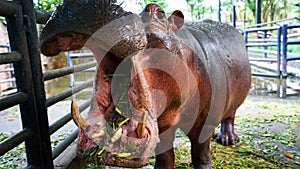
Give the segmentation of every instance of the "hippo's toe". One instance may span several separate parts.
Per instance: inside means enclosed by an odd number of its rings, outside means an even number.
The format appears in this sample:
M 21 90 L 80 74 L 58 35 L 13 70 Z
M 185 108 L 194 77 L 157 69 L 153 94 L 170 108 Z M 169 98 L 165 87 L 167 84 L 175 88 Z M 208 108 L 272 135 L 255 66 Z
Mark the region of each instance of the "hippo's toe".
M 237 134 L 233 133 L 220 133 L 216 138 L 216 142 L 225 146 L 232 145 L 233 145 L 239 141 L 239 138 Z

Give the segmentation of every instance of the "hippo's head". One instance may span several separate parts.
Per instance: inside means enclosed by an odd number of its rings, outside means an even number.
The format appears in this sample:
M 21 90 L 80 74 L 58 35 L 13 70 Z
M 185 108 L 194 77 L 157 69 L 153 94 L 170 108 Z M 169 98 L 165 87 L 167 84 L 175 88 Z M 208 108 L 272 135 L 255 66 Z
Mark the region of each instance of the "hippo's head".
M 148 48 L 151 48 L 166 49 L 170 52 L 176 54 L 177 50 L 181 48 L 178 40 L 175 34 L 175 32 L 183 27 L 184 21 L 184 16 L 181 11 L 177 10 L 173 12 L 171 16 L 167 19 L 165 12 L 159 5 L 152 3 L 147 5 L 141 14 L 142 20 L 143 21 L 148 43 Z
M 78 144 L 78 151 L 87 161 L 109 165 L 129 167 L 140 167 L 147 164 L 149 158 L 152 154 L 159 140 L 158 135 L 158 127 L 163 131 L 176 124 L 179 118 L 177 114 L 181 103 L 182 93 L 186 84 L 186 78 L 174 78 L 169 75 L 177 72 L 174 68 L 183 60 L 178 61 L 170 55 L 182 53 L 179 41 L 173 33 L 183 26 L 183 16 L 181 12 L 177 11 L 167 20 L 164 11 L 157 4 L 149 4 L 140 16 L 123 11 L 121 7 L 108 0 L 76 0 L 72 1 L 65 1 L 56 10 L 46 25 L 41 35 L 41 52 L 49 57 L 62 51 L 75 50 L 85 46 L 91 49 L 98 63 L 91 107 L 87 118 L 81 117 L 76 103 L 72 103 L 72 116 L 75 123 L 80 129 Z M 171 61 L 166 64 L 160 60 L 160 54 L 171 57 L 164 58 Z M 186 65 L 179 65 L 182 74 L 186 73 Z M 168 81 L 168 88 L 161 84 L 162 80 Z M 178 80 L 182 85 L 178 86 Z M 167 69 L 161 70 L 162 66 Z

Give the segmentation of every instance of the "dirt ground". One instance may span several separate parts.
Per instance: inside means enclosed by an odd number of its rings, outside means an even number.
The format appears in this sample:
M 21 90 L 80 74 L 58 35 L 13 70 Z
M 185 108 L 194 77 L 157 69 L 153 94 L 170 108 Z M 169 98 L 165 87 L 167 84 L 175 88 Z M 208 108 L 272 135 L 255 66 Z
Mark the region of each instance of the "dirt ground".
M 235 128 L 241 139 L 241 141 L 248 145 L 248 147 L 255 148 L 265 157 L 267 158 L 271 157 L 280 162 L 291 164 L 291 168 L 300 168 L 300 97 L 289 97 L 286 99 L 280 99 L 275 97 L 265 96 L 253 96 L 249 95 L 245 102 L 238 110 L 236 117 L 236 121 Z

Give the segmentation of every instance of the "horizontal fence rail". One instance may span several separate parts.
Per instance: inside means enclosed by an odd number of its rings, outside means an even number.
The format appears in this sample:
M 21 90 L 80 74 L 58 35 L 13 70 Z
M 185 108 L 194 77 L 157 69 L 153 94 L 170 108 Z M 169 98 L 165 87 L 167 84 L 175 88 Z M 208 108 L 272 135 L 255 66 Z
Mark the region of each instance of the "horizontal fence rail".
M 0 0 L 0 16 L 9 17 L 13 17 L 17 12 L 18 7 L 15 3 L 6 1 L 7 0 Z
M 300 37 L 300 35 L 295 36 L 293 35 L 289 35 L 292 29 L 296 28 L 300 28 L 300 24 L 279 24 L 282 22 L 295 19 L 295 18 L 288 19 L 255 25 L 250 27 L 246 27 L 245 29 L 240 29 L 240 30 L 244 36 L 247 49 L 249 56 L 249 60 L 252 62 L 268 62 L 272 63 L 272 62 L 277 64 L 275 74 L 257 73 L 252 73 L 253 76 L 259 76 L 279 78 L 280 77 L 286 77 L 290 74 L 287 70 L 287 63 L 290 61 L 300 60 L 300 54 L 290 53 L 287 51 L 288 45 L 300 45 L 300 38 L 291 38 L 294 37 Z M 263 27 L 269 24 L 275 24 L 275 26 Z M 270 47 L 275 47 L 277 50 L 270 50 Z
M 15 52 L 5 53 L 0 53 L 0 64 L 4 64 L 16 62 L 20 62 L 22 58 L 22 56 L 19 52 L 13 51 Z
M 54 159 L 58 157 L 69 145 L 70 147 L 70 145 L 76 138 L 78 134 L 79 130 L 78 129 L 74 131 L 62 142 L 61 142 L 53 149 L 52 154 L 52 159 Z
M 26 128 L 24 129 L 11 137 L 9 139 L 5 140 L 2 143 L 1 141 L 0 148 L 0 156 L 4 155 L 6 152 L 14 148 L 23 142 L 24 142 L 24 140 L 30 139 L 32 137 L 33 133 L 30 129 Z
M 56 131 L 62 127 L 72 119 L 71 114 L 71 112 L 70 112 L 55 122 L 51 125 L 50 124 L 49 131 L 50 135 L 51 135 L 56 132 Z M 91 100 L 88 100 L 83 103 L 83 104 L 79 106 L 79 111 L 82 112 L 90 106 L 91 102 Z
M 91 62 L 79 64 L 71 67 L 69 67 L 53 70 L 51 70 L 44 73 L 44 79 L 45 81 L 60 77 L 74 73 L 83 71 L 84 70 L 95 67 L 96 66 L 96 62 L 94 61 Z
M 13 94 L 3 98 L 0 98 L 0 111 L 1 111 L 8 108 L 19 104 L 24 102 L 28 99 L 28 95 L 27 94 L 22 92 L 18 92 L 18 93 Z
M 252 73 L 253 76 L 273 77 L 277 78 L 281 76 L 280 68 L 281 64 L 281 27 L 280 26 L 276 26 L 272 27 L 249 28 L 241 31 L 244 35 L 246 46 L 248 51 L 249 57 L 250 62 L 256 61 L 261 62 L 276 62 L 277 64 L 277 70 L 274 74 L 256 73 Z M 267 48 L 271 46 L 275 46 L 278 50 L 270 52 Z M 274 32 L 273 33 L 271 33 L 276 35 L 276 37 L 272 37 L 272 39 L 269 38 L 270 32 Z M 257 32 L 261 32 L 262 31 L 263 32 L 262 36 L 258 36 Z M 256 47 L 261 47 L 264 49 L 259 49 Z M 270 54 L 274 55 L 272 56 L 274 57 L 270 57 Z
M 88 80 L 88 81 L 81 84 L 75 86 L 69 89 L 63 91 L 53 96 L 52 96 L 46 100 L 46 104 L 48 108 L 49 107 L 60 101 L 65 99 L 71 96 L 88 87 L 91 87 L 94 81 L 94 79 L 92 79 Z

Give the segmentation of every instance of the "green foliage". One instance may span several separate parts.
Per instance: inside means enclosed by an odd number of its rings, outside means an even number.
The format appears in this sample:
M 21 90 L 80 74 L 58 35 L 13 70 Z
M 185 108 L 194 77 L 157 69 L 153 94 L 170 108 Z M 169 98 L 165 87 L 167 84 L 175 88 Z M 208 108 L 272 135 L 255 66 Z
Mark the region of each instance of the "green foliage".
M 23 156 L 25 152 L 25 144 L 23 143 L 14 148 L 10 151 L 9 151 L 1 157 L 0 164 L 0 169 L 5 169 L 9 168 L 12 169 L 16 168 L 20 168 L 19 164 L 20 165 L 24 164 L 26 161 Z M 9 136 L 6 134 L 0 133 L 0 142 L 8 138 Z
M 36 4 L 35 3 L 35 8 L 41 10 L 49 12 L 52 12 L 55 8 L 56 6 L 62 2 L 62 0 L 38 0 Z
M 144 6 L 150 3 L 155 3 L 159 5 L 164 9 L 168 8 L 167 7 L 167 5 L 164 0 L 144 0 L 144 4 L 146 4 Z
M 297 7 L 294 6 L 294 0 L 284 0 L 286 1 L 278 0 L 263 0 L 262 2 L 261 21 L 264 22 L 268 22 L 281 19 L 295 17 L 294 15 L 296 15 L 298 10 Z M 256 0 L 246 0 L 246 5 L 245 3 L 246 8 L 249 13 L 247 15 L 248 20 L 252 20 L 253 21 L 255 20 L 256 10 Z M 237 1 L 244 2 L 244 0 L 243 0 L 239 0 Z
M 204 13 L 209 13 L 210 8 L 207 7 L 202 4 L 202 1 L 204 0 L 186 0 L 186 1 L 190 8 L 191 15 L 193 19 L 200 20 L 201 18 L 201 14 L 202 16 L 203 18 Z

